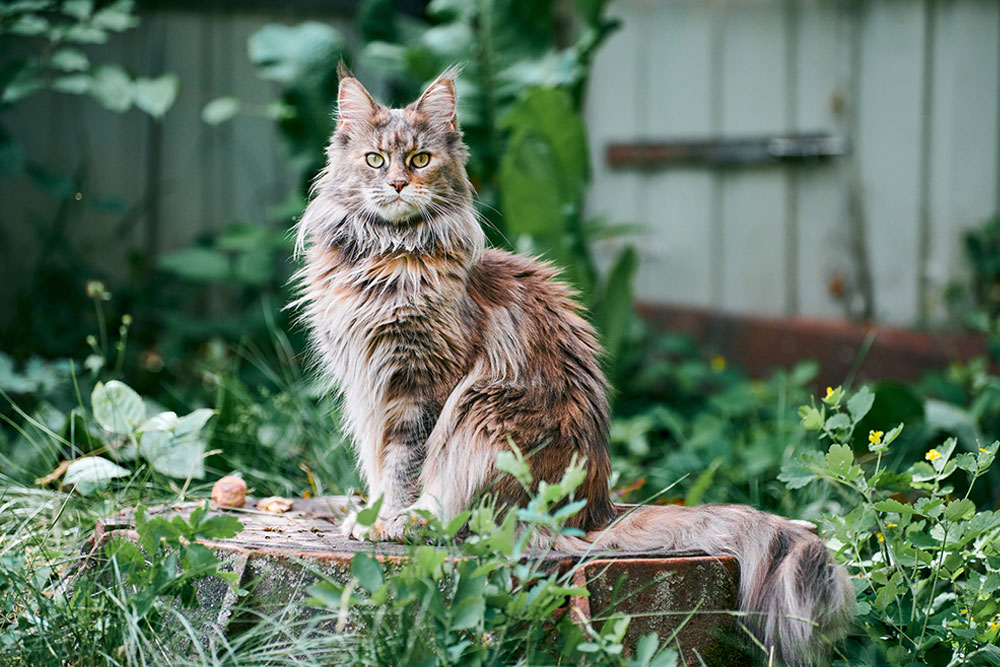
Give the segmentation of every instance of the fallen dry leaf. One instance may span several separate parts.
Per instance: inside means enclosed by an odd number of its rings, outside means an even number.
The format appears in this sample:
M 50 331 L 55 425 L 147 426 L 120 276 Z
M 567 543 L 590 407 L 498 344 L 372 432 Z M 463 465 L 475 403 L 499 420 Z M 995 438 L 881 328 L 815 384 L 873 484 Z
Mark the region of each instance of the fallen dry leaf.
M 62 460 L 59 464 L 51 473 L 41 478 L 35 480 L 35 484 L 39 486 L 44 486 L 60 478 L 74 461 L 70 460 Z
M 261 511 L 272 513 L 283 513 L 292 509 L 293 501 L 289 499 L 280 497 L 269 497 L 259 500 L 255 508 Z

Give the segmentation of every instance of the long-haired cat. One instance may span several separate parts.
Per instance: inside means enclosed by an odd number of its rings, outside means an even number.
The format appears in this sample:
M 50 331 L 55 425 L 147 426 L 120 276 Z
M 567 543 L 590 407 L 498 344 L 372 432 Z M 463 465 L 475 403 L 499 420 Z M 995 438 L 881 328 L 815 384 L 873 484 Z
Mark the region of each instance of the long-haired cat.
M 556 536 L 555 548 L 578 553 L 597 547 L 650 553 L 692 549 L 737 557 L 741 570 L 741 605 L 753 630 L 785 665 L 805 665 L 825 660 L 828 643 L 844 632 L 854 597 L 845 571 L 833 563 L 823 543 L 802 524 L 741 506 L 643 507 L 627 513 L 609 500 L 607 385 L 597 361 L 598 343 L 573 296 L 549 265 L 485 246 L 465 169 L 467 153 L 456 118 L 455 71 L 444 72 L 411 106 L 394 110 L 378 104 L 357 79 L 341 71 L 337 126 L 327 150 L 328 163 L 316 182 L 313 197 L 298 225 L 298 247 L 307 257 L 299 278 L 303 296 L 297 303 L 309 327 L 318 361 L 342 393 L 344 416 L 372 502 L 382 497 L 379 521 L 369 530 L 348 519 L 344 530 L 356 538 L 393 539 L 400 538 L 414 509 L 424 509 L 449 518 L 467 507 L 482 490 L 511 507 L 527 501 L 520 484 L 495 468 L 496 454 L 509 449 L 508 437 L 533 456 L 528 460 L 535 480 L 558 481 L 574 457 L 585 462 L 587 477 L 577 494 L 589 501 L 571 523 L 588 534 L 584 537 Z

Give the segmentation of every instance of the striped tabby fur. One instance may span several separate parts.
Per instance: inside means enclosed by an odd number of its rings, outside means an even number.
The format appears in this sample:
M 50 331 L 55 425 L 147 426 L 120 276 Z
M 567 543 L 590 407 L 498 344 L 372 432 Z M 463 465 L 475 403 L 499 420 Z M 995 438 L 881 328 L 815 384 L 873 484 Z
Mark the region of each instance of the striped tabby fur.
M 829 641 L 838 637 L 846 625 L 854 595 L 843 571 L 832 562 L 823 543 L 800 523 L 739 506 L 643 507 L 629 513 L 609 500 L 607 385 L 596 360 L 599 348 L 593 331 L 553 268 L 536 260 L 485 247 L 465 170 L 467 155 L 455 115 L 454 71 L 445 72 L 412 104 L 402 110 L 379 106 L 357 80 L 342 70 L 338 106 L 338 126 L 327 149 L 328 164 L 316 182 L 313 198 L 298 225 L 298 246 L 307 259 L 298 279 L 303 293 L 296 304 L 309 327 L 318 362 L 342 394 L 345 419 L 371 499 L 383 498 L 379 521 L 369 530 L 347 521 L 345 531 L 356 538 L 399 539 L 414 509 L 428 509 L 450 518 L 486 489 L 506 507 L 525 503 L 526 497 L 518 482 L 497 472 L 495 461 L 510 436 L 527 453 L 535 480 L 558 481 L 574 456 L 586 461 L 587 477 L 579 492 L 589 503 L 571 524 L 588 532 L 585 538 L 558 537 L 556 548 L 581 553 L 595 546 L 647 553 L 691 549 L 736 556 L 741 566 L 741 602 L 754 632 L 787 665 L 822 663 Z

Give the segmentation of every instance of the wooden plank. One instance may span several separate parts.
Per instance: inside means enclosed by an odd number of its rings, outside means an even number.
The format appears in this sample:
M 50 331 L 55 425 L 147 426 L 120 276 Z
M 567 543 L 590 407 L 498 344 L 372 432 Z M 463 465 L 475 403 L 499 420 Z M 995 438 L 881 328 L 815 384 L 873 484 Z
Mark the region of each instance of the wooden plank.
M 784 267 L 787 259 L 785 205 L 787 182 L 779 169 L 731 171 L 723 174 L 721 207 L 722 235 L 722 306 L 727 310 L 775 314 L 785 312 L 786 300 Z M 767 2 L 730 2 L 725 5 L 722 128 L 725 135 L 780 133 L 786 129 L 785 24 L 782 3 L 772 0 Z
M 710 300 L 713 265 L 711 261 L 711 173 L 701 169 L 680 169 L 667 172 L 649 172 L 643 177 L 641 197 L 643 220 L 650 228 L 640 244 L 643 259 L 637 278 L 637 294 L 642 300 L 686 304 L 701 304 Z M 646 76 L 640 85 L 648 91 L 649 112 L 644 134 L 649 138 L 705 136 L 711 132 L 710 112 L 712 40 L 712 6 L 698 0 L 680 0 L 658 6 L 647 18 L 650 36 L 648 56 L 652 65 L 645 70 Z
M 964 0 L 937 4 L 938 38 L 935 51 L 934 94 L 932 102 L 931 153 L 929 187 L 930 241 L 924 270 L 928 278 L 927 314 L 931 323 L 949 325 L 943 294 L 949 282 L 955 280 L 968 284 L 968 262 L 963 253 L 962 233 L 968 228 L 977 226 L 997 211 L 998 146 L 1000 142 L 998 123 L 1000 95 L 1000 4 L 989 0 Z
M 876 317 L 898 323 L 912 323 L 917 317 L 918 269 L 920 129 L 921 111 L 924 21 L 923 4 L 908 2 L 878 2 L 864 5 L 861 44 L 862 61 L 856 144 L 867 238 L 872 261 Z
M 181 89 L 174 106 L 162 121 L 162 176 L 160 196 L 161 250 L 170 250 L 190 243 L 205 227 L 205 204 L 212 195 L 205 175 L 206 152 L 203 139 L 205 130 L 200 118 L 202 106 L 198 89 L 207 63 L 203 62 L 202 42 L 207 38 L 203 14 L 164 12 L 163 17 L 165 32 L 164 69 L 178 74 L 181 80 Z
M 797 313 L 814 317 L 835 317 L 844 313 L 843 306 L 836 294 L 837 283 L 851 274 L 851 262 L 845 217 L 846 157 L 824 165 L 799 169 L 793 186 L 797 191 L 797 268 L 796 275 Z M 840 136 L 847 136 L 847 129 L 843 115 L 843 97 L 846 93 L 845 64 L 850 37 L 846 34 L 840 3 L 797 0 L 796 72 L 794 98 L 796 131 L 827 131 Z
M 638 66 L 643 60 L 647 33 L 641 29 L 648 17 L 649 0 L 626 0 L 610 6 L 609 15 L 623 20 L 623 26 L 612 35 L 597 53 L 584 106 L 584 113 L 589 129 L 589 147 L 593 182 L 586 195 L 585 208 L 587 216 L 603 218 L 610 223 L 629 223 L 646 222 L 639 203 L 640 180 L 637 174 L 611 170 L 603 159 L 605 145 L 611 141 L 635 139 L 643 134 L 641 120 L 646 101 L 641 70 Z M 621 242 L 601 242 L 595 249 L 595 258 L 600 268 L 606 271 Z M 649 257 L 641 256 L 642 264 L 648 264 Z

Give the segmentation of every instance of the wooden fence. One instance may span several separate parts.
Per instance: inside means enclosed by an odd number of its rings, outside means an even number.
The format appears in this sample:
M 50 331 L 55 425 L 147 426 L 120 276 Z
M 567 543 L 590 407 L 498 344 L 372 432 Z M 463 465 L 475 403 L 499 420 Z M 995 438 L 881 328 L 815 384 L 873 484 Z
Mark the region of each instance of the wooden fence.
M 870 308 L 877 317 L 900 323 L 942 319 L 942 289 L 962 272 L 961 232 L 1000 209 L 1000 1 L 980 0 L 619 0 L 611 10 L 624 24 L 599 53 L 587 104 L 594 177 L 588 210 L 616 222 L 641 222 L 648 229 L 637 241 L 643 257 L 637 288 L 642 299 L 759 313 L 837 316 Z M 84 239 L 109 274 L 122 275 L 132 250 L 163 251 L 184 245 L 201 233 L 240 220 L 258 220 L 292 188 L 270 120 L 243 116 L 224 126 L 210 128 L 199 120 L 204 103 L 228 93 L 259 104 L 274 99 L 275 88 L 256 77 L 246 55 L 246 38 L 265 23 L 320 18 L 348 31 L 345 18 L 307 16 L 257 6 L 248 12 L 150 11 L 141 24 L 102 52 L 139 74 L 178 73 L 183 87 L 174 108 L 158 123 L 134 110 L 118 117 L 86 99 L 39 94 L 3 120 L 40 162 L 70 169 L 86 164 L 84 194 L 65 218 L 65 233 Z M 707 163 L 611 167 L 606 158 L 608 145 L 693 139 L 724 140 L 818 131 L 848 141 L 847 156 L 766 166 L 720 166 Z M 15 285 L 42 248 L 53 213 L 52 200 L 25 179 L 0 178 L 0 281 Z M 0 307 L 11 290 L 0 286 Z
M 589 210 L 614 220 L 644 222 L 649 230 L 639 245 L 643 257 L 638 284 L 639 295 L 645 300 L 706 306 L 751 313 L 833 316 L 870 310 L 874 317 L 905 324 L 946 318 L 941 294 L 949 281 L 963 278 L 962 232 L 1000 210 L 1000 4 L 994 0 L 623 0 L 614 7 L 624 26 L 599 53 L 587 109 L 596 180 L 589 196 Z M 734 138 L 818 131 L 848 140 L 847 157 L 764 166 L 679 165 L 667 168 L 612 168 L 604 157 L 608 144 L 676 138 Z

